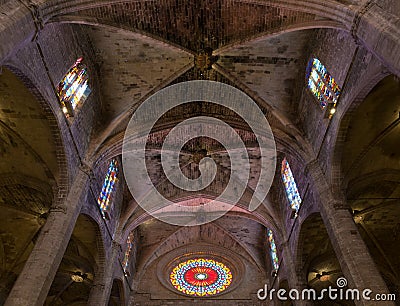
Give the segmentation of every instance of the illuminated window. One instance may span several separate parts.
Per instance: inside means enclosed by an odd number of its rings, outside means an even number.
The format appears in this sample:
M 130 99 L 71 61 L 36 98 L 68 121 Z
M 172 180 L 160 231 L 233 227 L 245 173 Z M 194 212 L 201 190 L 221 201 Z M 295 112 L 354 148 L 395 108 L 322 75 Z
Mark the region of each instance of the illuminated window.
M 270 252 L 272 263 L 273 268 L 275 272 L 278 271 L 279 267 L 279 259 L 277 254 L 277 250 L 272 230 L 268 229 L 267 232 L 270 249 Z
M 125 275 L 130 276 L 129 267 L 129 263 L 132 250 L 133 246 L 134 234 L 135 233 L 131 232 L 128 237 L 127 242 L 126 240 L 127 247 L 125 252 L 124 259 L 122 264 Z
M 118 168 L 118 164 L 117 160 L 113 159 L 110 163 L 107 174 L 104 181 L 101 192 L 100 193 L 97 201 L 101 211 L 103 218 L 109 218 L 108 213 L 111 201 L 111 196 L 114 189 L 115 184 L 117 181 Z
M 308 86 L 311 91 L 319 101 L 320 105 L 323 109 L 329 104 L 333 104 L 335 106 L 340 95 L 341 90 L 332 76 L 328 72 L 324 65 L 316 58 L 311 58 L 308 64 L 307 71 Z
M 232 272 L 227 266 L 220 262 L 206 258 L 194 258 L 180 263 L 174 268 L 170 274 L 170 280 L 175 289 L 187 295 L 192 296 L 204 297 L 218 294 L 226 290 L 230 285 L 232 281 Z
M 298 191 L 297 186 L 288 162 L 287 161 L 285 157 L 282 163 L 281 172 L 282 178 L 285 188 L 288 200 L 293 211 L 297 212 L 298 211 L 302 201 Z
M 71 68 L 60 82 L 57 87 L 57 91 L 61 104 L 62 110 L 67 117 L 73 116 L 74 112 L 78 105 L 83 103 L 87 98 L 91 91 L 88 85 L 88 74 L 86 65 L 82 63 L 83 59 L 79 58 Z

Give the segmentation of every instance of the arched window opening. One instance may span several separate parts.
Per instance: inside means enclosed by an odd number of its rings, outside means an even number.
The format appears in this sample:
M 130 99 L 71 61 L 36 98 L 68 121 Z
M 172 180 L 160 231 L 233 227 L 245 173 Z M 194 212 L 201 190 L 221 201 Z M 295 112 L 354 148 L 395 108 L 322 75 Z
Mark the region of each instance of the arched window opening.
M 114 159 L 110 162 L 106 176 L 103 183 L 102 189 L 98 197 L 97 201 L 102 215 L 104 219 L 110 219 L 109 215 L 109 211 L 111 203 L 111 197 L 116 183 L 118 179 L 117 177 L 118 171 L 118 164 L 117 160 Z
M 293 212 L 292 217 L 296 217 L 302 201 L 293 175 L 288 162 L 286 158 L 284 158 L 282 162 L 281 172 L 282 178 L 288 200 Z
M 273 271 L 273 275 L 277 275 L 276 274 L 279 269 L 279 260 L 277 252 L 277 250 L 273 234 L 272 230 L 268 229 L 267 231 L 268 241 L 269 241 L 270 253 L 272 263 Z
M 86 100 L 89 95 L 91 91 L 88 84 L 88 73 L 86 65 L 83 64 L 83 58 L 79 58 L 75 63 L 69 70 L 64 77 L 60 82 L 57 87 L 57 92 L 61 105 L 63 113 L 68 117 L 72 117 L 74 115 L 76 108 Z
M 131 232 L 128 237 L 126 243 L 127 244 L 123 262 L 122 264 L 124 273 L 126 276 L 130 276 L 130 271 L 129 267 L 130 259 L 133 247 L 134 236 L 134 232 Z
M 334 109 L 335 107 L 341 92 L 340 88 L 333 77 L 329 73 L 323 64 L 316 58 L 311 58 L 308 64 L 307 68 L 306 77 L 308 80 L 308 87 L 313 94 L 317 98 L 322 109 L 325 109 L 328 105 L 330 109 Z

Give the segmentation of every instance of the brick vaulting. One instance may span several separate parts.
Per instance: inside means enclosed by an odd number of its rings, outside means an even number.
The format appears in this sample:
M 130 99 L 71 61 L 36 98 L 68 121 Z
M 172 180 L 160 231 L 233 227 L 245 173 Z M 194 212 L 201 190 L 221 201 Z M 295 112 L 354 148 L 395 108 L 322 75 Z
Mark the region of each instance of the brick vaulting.
M 13 306 L 50 305 L 136 306 L 197 305 L 240 306 L 283 305 L 400 305 L 400 0 L 0 0 L 0 305 Z M 293 204 L 282 179 L 281 167 L 288 161 L 301 202 Z M 330 288 L 370 290 L 370 299 L 321 295 Z M 318 298 L 301 298 L 303 290 L 315 292 Z M 176 95 L 173 89 L 200 84 Z M 265 299 L 260 294 L 266 287 L 275 291 Z M 174 179 L 180 175 L 189 185 L 178 185 Z M 208 97 L 227 100 L 224 105 Z M 189 99 L 170 107 L 182 97 Z M 300 292 L 300 299 L 288 293 Z M 330 75 L 339 89 L 336 93 Z M 130 118 L 137 119 L 134 129 Z M 326 70 L 317 70 L 317 62 Z M 284 291 L 284 300 L 276 293 Z

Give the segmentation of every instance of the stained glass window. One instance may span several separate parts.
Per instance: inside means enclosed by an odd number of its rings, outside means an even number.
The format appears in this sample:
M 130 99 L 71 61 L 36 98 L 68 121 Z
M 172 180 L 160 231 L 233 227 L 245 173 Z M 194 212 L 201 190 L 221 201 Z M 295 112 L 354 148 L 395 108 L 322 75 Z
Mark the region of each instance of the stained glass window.
M 106 177 L 105 177 L 101 192 L 100 193 L 97 201 L 101 211 L 103 218 L 107 218 L 107 212 L 110 206 L 110 202 L 112 193 L 114 189 L 115 184 L 117 181 L 118 168 L 118 164 L 117 160 L 113 159 L 110 163 Z
M 270 252 L 272 263 L 273 269 L 276 271 L 278 271 L 279 267 L 279 259 L 277 254 L 277 250 L 272 230 L 268 229 L 267 231 L 268 239 L 270 247 Z
M 228 288 L 232 281 L 232 274 L 230 269 L 222 263 L 212 259 L 202 258 L 195 258 L 182 262 L 174 268 L 170 274 L 170 280 L 172 284 L 178 291 L 191 296 L 197 296 L 202 297 L 211 296 L 222 292 Z
M 64 114 L 68 117 L 73 115 L 73 111 L 77 108 L 78 105 L 84 102 L 89 95 L 91 91 L 88 84 L 88 74 L 86 65 L 82 63 L 83 59 L 79 58 L 71 68 L 60 82 L 57 87 L 57 91 Z
M 129 263 L 132 250 L 133 246 L 134 234 L 135 233 L 131 232 L 128 237 L 126 242 L 127 246 L 124 257 L 124 259 L 122 264 L 125 275 L 129 275 Z
M 307 72 L 308 86 L 312 93 L 315 95 L 323 109 L 330 103 L 336 104 L 341 92 L 341 90 L 336 82 L 332 76 L 328 72 L 324 65 L 316 58 L 312 58 L 308 63 Z
M 297 213 L 297 211 L 298 211 L 302 201 L 299 193 L 297 187 L 296 183 L 289 165 L 289 164 L 285 157 L 282 162 L 281 172 L 282 178 L 285 188 L 288 200 L 292 209 Z

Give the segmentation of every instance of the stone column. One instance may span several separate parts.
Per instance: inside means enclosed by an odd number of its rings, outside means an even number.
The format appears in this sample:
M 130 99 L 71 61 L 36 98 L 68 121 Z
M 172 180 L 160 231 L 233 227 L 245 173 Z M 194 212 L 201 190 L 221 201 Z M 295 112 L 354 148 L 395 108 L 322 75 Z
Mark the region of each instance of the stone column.
M 118 268 L 119 262 L 118 260 L 120 252 L 120 246 L 117 242 L 113 241 L 111 250 L 110 255 L 105 266 L 104 276 L 100 278 L 95 278 L 99 280 L 94 282 L 95 283 L 91 290 L 89 298 L 88 305 L 98 306 L 99 305 L 108 305 L 109 300 L 114 279 L 114 273 Z
M 344 199 L 332 194 L 332 189 L 329 185 L 317 161 L 313 161 L 307 165 L 307 170 L 312 180 L 313 187 L 319 196 L 321 215 L 344 275 L 348 282 L 347 288 L 360 290 L 369 289 L 372 291 L 371 296 L 375 293 L 387 293 L 389 292 L 384 281 L 379 272 L 365 244 L 360 235 Z M 356 305 L 376 305 L 376 301 L 359 300 L 355 301 Z M 379 305 L 395 305 L 391 302 L 380 302 Z
M 289 288 L 289 290 L 294 289 L 301 293 L 301 291 L 307 287 L 305 280 L 302 280 L 301 275 L 295 265 L 295 261 L 293 260 L 293 256 L 289 246 L 287 242 L 281 244 L 282 248 L 282 256 L 284 259 L 285 266 L 287 271 L 287 277 Z M 298 301 L 292 301 L 293 304 L 297 306 L 310 306 L 314 304 L 310 301 L 300 300 Z
M 105 257 L 102 263 L 102 270 L 95 275 L 94 284 L 91 290 L 88 302 L 88 305 L 98 306 L 99 305 L 108 305 L 108 301 L 110 296 L 115 275 L 115 271 L 120 271 L 121 269 L 119 261 L 119 257 L 121 248 L 118 242 L 114 241 L 112 237 L 119 237 L 120 233 L 115 230 L 108 237 L 109 239 L 104 238 Z M 124 184 L 118 183 L 114 192 L 113 207 L 115 208 L 113 218 L 116 221 L 115 228 L 119 228 L 120 216 L 123 204 L 123 198 Z M 124 180 L 122 170 L 119 175 L 119 182 L 123 182 Z M 108 231 L 107 229 L 103 235 L 107 235 Z M 105 228 L 108 226 L 106 223 Z
M 5 306 L 24 306 L 43 305 L 68 244 L 84 200 L 88 182 L 88 177 L 86 173 L 79 169 L 78 172 L 66 198 L 58 205 L 54 205 L 50 210 L 47 220 L 40 233 L 37 241 L 26 263 L 6 301 Z

